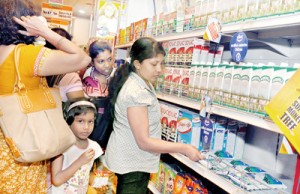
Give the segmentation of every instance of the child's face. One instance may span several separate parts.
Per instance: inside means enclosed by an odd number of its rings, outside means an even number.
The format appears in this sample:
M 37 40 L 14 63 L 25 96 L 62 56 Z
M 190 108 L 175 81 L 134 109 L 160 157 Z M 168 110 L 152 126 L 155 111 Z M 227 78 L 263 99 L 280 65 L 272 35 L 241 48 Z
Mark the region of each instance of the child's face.
M 73 122 L 70 127 L 77 139 L 83 140 L 87 139 L 90 134 L 92 133 L 94 126 L 94 121 L 95 117 L 94 112 L 90 111 L 81 114 L 77 116 L 76 115 Z
M 97 56 L 93 61 L 93 64 L 97 70 L 98 71 L 102 74 L 106 75 L 110 75 L 111 72 L 113 67 L 114 62 L 110 52 L 108 50 L 104 50 L 104 52 L 100 52 Z

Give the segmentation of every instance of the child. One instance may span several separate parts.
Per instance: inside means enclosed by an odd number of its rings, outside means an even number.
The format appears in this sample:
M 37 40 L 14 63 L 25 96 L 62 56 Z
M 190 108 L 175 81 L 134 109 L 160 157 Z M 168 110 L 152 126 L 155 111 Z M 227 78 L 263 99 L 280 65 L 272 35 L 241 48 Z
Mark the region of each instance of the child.
M 83 84 L 83 88 L 85 92 L 85 94 L 89 97 L 106 97 L 108 94 L 108 83 L 113 69 L 114 63 L 113 57 L 112 54 L 112 50 L 110 46 L 107 42 L 97 40 L 90 44 L 89 49 L 89 55 L 92 59 L 91 66 L 85 72 L 82 79 Z
M 86 194 L 88 188 L 90 171 L 93 165 L 94 160 L 103 154 L 101 147 L 95 142 L 87 138 L 92 133 L 94 126 L 94 122 L 96 115 L 96 108 L 94 104 L 83 98 L 83 99 L 78 100 L 70 103 L 70 105 L 67 109 L 66 120 L 70 127 L 76 137 L 76 143 L 62 154 L 56 157 L 52 163 L 52 193 L 55 194 L 75 193 L 78 194 Z

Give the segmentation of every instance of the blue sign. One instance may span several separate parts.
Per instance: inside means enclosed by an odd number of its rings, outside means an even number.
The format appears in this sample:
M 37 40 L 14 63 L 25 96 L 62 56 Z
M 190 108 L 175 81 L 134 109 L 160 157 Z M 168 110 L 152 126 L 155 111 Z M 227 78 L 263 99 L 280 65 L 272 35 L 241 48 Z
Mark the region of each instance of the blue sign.
M 245 33 L 243 32 L 238 32 L 234 34 L 230 42 L 230 49 L 232 58 L 234 62 L 238 62 L 243 61 L 246 55 L 248 48 L 248 39 Z
M 201 129 L 201 137 L 200 137 L 202 145 L 202 150 L 204 150 L 208 151 L 210 148 L 211 143 L 212 139 L 213 129 L 213 124 L 211 120 L 207 118 L 203 118 L 202 116 Z

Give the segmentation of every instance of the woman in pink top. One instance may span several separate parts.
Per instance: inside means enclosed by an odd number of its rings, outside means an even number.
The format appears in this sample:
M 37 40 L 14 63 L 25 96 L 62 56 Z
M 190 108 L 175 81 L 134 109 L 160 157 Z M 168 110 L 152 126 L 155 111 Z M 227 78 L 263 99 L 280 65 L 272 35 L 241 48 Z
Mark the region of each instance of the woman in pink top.
M 85 72 L 83 76 L 83 88 L 85 92 L 86 95 L 90 97 L 106 97 L 108 94 L 108 88 L 107 90 L 109 80 L 113 69 L 114 61 L 112 55 L 112 50 L 110 46 L 107 42 L 103 41 L 95 41 L 89 45 L 89 54 L 92 59 L 91 65 Z

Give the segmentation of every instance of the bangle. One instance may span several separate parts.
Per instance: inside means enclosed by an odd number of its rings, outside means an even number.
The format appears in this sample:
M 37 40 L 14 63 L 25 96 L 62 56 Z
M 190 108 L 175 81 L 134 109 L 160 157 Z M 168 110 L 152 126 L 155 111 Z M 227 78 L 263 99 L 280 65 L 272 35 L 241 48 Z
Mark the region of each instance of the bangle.
M 61 42 L 66 38 L 62 37 L 57 41 L 56 45 L 57 49 L 61 43 Z

